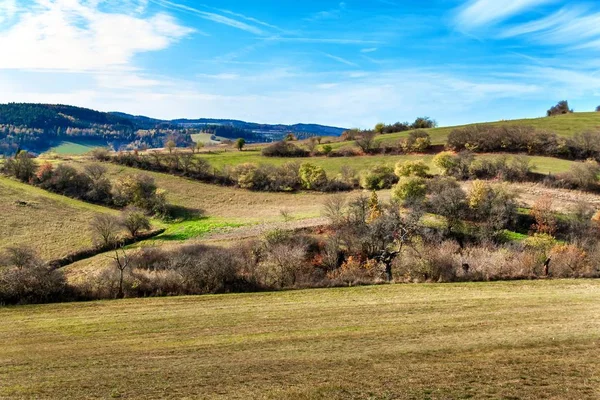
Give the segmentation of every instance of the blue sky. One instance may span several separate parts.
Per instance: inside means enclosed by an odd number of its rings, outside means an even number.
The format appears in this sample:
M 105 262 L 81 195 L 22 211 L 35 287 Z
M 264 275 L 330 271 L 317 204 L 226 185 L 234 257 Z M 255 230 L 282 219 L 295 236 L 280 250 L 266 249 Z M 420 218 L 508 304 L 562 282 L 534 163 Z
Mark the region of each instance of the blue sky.
M 267 123 L 310 122 L 347 127 L 370 127 L 376 123 L 412 120 L 418 116 L 430 116 L 443 125 L 538 116 L 559 100 L 568 99 L 576 111 L 592 111 L 600 102 L 600 3 L 592 1 L 542 0 L 443 0 L 413 1 L 391 0 L 300 1 L 184 0 L 0 0 L 0 102 L 18 101 L 74 104 L 106 111 L 115 110 L 160 118 L 195 117 L 234 118 Z

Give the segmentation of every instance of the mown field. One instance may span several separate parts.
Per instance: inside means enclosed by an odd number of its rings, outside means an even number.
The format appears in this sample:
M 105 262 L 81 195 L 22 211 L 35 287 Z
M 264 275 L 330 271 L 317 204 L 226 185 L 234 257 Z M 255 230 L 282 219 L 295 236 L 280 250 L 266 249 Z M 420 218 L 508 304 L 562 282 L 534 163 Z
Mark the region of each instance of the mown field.
M 48 152 L 53 153 L 60 155 L 81 155 L 89 152 L 95 148 L 105 146 L 106 144 L 98 141 L 74 140 L 72 141 L 64 141 L 56 145 L 48 150 Z
M 502 399 L 591 399 L 600 397 L 600 282 L 582 280 L 463 284 L 399 285 L 270 293 L 150 299 L 0 308 L 0 398 L 124 399 L 189 398 L 258 399 L 438 399 L 479 398 Z
M 45 259 L 56 259 L 77 250 L 92 246 L 90 235 L 86 233 L 90 221 L 96 214 L 109 213 L 117 214 L 116 211 L 50 193 L 40 189 L 2 177 L 0 177 L 0 248 L 0 252 L 11 245 L 26 244 L 36 249 L 41 257 Z

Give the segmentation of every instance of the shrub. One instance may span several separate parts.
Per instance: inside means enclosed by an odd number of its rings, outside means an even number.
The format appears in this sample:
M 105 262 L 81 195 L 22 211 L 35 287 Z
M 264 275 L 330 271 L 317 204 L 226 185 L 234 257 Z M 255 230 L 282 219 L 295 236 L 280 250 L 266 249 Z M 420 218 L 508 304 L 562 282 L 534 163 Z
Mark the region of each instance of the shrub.
M 406 152 L 422 152 L 426 150 L 431 146 L 431 141 L 430 136 L 425 130 L 417 129 L 419 130 L 414 130 L 409 133 L 407 138 L 402 141 L 401 145 Z
M 63 300 L 67 291 L 67 284 L 62 273 L 48 269 L 33 250 L 22 246 L 8 249 L 7 253 L 0 262 L 0 304 L 21 304 L 44 303 Z
M 594 160 L 589 160 L 579 163 L 575 163 L 571 165 L 569 171 L 558 175 L 557 178 L 561 186 L 569 187 L 573 189 L 582 189 L 589 190 L 597 187 L 598 181 L 598 176 L 600 173 L 600 165 Z
M 344 146 L 334 151 L 330 152 L 329 156 L 334 157 L 351 157 L 358 156 L 360 150 L 354 147 L 346 146 Z
M 452 152 L 445 151 L 440 153 L 433 158 L 433 163 L 440 171 L 443 175 L 452 176 L 458 179 L 467 179 L 470 175 L 469 169 L 474 159 L 473 155 L 470 152 L 464 151 L 457 154 Z
M 294 191 L 300 186 L 299 165 L 295 163 L 286 163 L 279 167 L 268 165 L 258 165 L 250 163 L 246 163 L 236 166 L 233 171 L 232 175 L 239 187 L 252 190 L 261 191 Z
M 113 187 L 113 197 L 116 204 L 122 207 L 130 205 L 140 208 L 152 214 L 163 216 L 167 214 L 166 192 L 158 188 L 155 183 L 154 179 L 150 176 L 142 174 L 130 175 L 122 176 L 118 179 Z
M 87 175 L 80 173 L 74 168 L 64 164 L 60 164 L 56 168 L 49 179 L 41 183 L 40 186 L 45 189 L 53 192 L 62 194 L 69 197 L 84 199 L 90 191 L 91 187 L 92 181 Z
M 427 191 L 427 187 L 426 180 L 420 177 L 414 176 L 410 176 L 408 177 L 402 177 L 392 191 L 392 198 L 400 201 L 408 205 L 418 203 L 424 199 Z
M 121 225 L 129 232 L 131 236 L 135 238 L 140 231 L 147 230 L 151 230 L 151 225 L 150 220 L 146 216 L 142 210 L 134 208 L 129 208 L 124 210 L 121 216 L 120 221 Z
M 473 219 L 484 223 L 487 230 L 494 232 L 512 227 L 517 220 L 518 206 L 516 201 L 516 197 L 505 185 L 497 185 L 493 186 L 481 181 L 474 181 L 468 196 L 468 204 L 471 211 L 472 220 Z
M 330 156 L 333 150 L 333 147 L 330 145 L 328 144 L 323 146 L 323 152 L 326 156 Z
M 590 268 L 586 252 L 582 249 L 575 245 L 569 244 L 557 244 L 549 251 L 549 257 L 551 260 L 549 273 L 554 277 L 559 278 L 574 278 L 589 277 L 593 275 L 592 269 Z
M 323 168 L 309 163 L 305 163 L 300 166 L 299 173 L 300 181 L 303 188 L 309 190 L 319 190 L 325 187 L 328 181 L 327 176 Z
M 460 185 L 454 178 L 446 177 L 436 177 L 429 183 L 428 188 L 430 195 L 428 199 L 428 203 L 433 213 L 440 215 L 446 218 L 448 231 L 451 232 L 455 227 L 461 223 L 461 219 L 464 217 L 467 206 L 467 197 Z
M 268 157 L 306 157 L 310 155 L 308 151 L 297 146 L 289 141 L 279 141 L 262 149 L 262 155 Z
M 265 190 L 270 187 L 270 181 L 268 175 L 264 169 L 260 169 L 258 165 L 250 163 L 244 163 L 235 167 L 233 171 L 233 176 L 240 188 L 255 190 Z
M 372 168 L 365 174 L 363 176 L 361 184 L 364 189 L 373 190 L 379 190 L 391 188 L 398 181 L 398 177 L 394 174 L 394 170 L 390 167 L 386 166 L 377 166 Z
M 2 172 L 15 178 L 23 182 L 29 182 L 34 178 L 37 170 L 37 165 L 34 159 L 25 151 L 20 151 L 15 157 L 7 159 L 2 167 Z
M 340 267 L 327 273 L 327 278 L 334 282 L 334 284 L 338 284 L 346 286 L 353 286 L 363 284 L 370 284 L 376 279 L 383 281 L 382 277 L 383 273 L 379 264 L 374 260 L 369 260 L 363 263 L 357 257 L 350 256 L 347 261 L 343 263 Z
M 424 177 L 428 176 L 429 172 L 429 166 L 427 166 L 423 160 L 419 160 L 415 161 L 409 161 L 401 162 L 397 163 L 395 169 L 395 173 L 398 177 L 415 176 Z
M 557 227 L 557 221 L 553 209 L 553 201 L 551 197 L 545 196 L 537 199 L 531 210 L 531 215 L 535 220 L 535 224 L 531 227 L 535 232 L 552 236 L 556 233 Z
M 110 158 L 110 150 L 107 148 L 95 148 L 88 153 L 92 159 L 103 162 L 109 160 Z

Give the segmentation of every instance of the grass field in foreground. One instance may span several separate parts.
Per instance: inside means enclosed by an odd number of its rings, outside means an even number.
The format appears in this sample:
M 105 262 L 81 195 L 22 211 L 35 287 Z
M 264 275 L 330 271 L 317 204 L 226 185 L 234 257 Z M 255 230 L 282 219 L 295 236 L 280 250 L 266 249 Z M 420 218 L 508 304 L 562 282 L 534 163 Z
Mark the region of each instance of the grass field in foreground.
M 400 285 L 251 294 L 149 299 L 0 308 L 0 398 L 122 399 L 188 398 L 289 399 L 453 399 L 464 398 L 519 399 L 591 399 L 600 397 L 600 282 L 582 280 L 463 284 Z

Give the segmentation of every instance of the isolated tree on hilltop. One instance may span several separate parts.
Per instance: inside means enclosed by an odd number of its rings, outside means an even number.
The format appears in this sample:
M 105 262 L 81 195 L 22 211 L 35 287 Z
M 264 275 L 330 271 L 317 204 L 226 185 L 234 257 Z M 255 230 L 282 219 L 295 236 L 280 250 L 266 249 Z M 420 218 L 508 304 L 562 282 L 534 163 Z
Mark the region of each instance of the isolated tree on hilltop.
M 600 105 L 598 106 L 597 106 L 595 110 L 596 112 L 600 112 Z
M 569 108 L 569 105 L 567 100 L 563 100 L 558 102 L 555 106 L 551 107 L 547 112 L 547 116 L 551 116 L 558 115 L 573 113 L 574 111 L 575 110 Z

